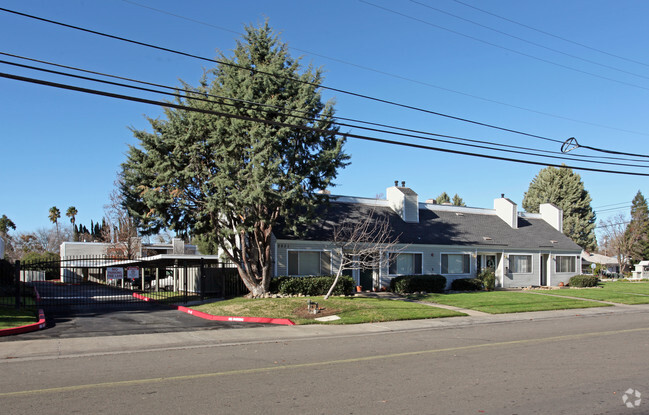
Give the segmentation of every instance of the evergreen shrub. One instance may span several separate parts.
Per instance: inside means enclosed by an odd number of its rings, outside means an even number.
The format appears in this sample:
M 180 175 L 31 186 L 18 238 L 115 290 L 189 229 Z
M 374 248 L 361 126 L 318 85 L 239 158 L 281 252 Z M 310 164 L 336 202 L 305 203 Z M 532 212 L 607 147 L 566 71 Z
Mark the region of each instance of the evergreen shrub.
M 483 282 L 477 278 L 462 278 L 454 280 L 451 284 L 451 289 L 455 291 L 476 291 L 483 290 L 484 286 Z
M 434 275 L 404 275 L 393 278 L 390 282 L 390 291 L 398 293 L 405 293 L 422 292 L 420 291 L 435 293 L 440 293 L 444 291 L 446 286 L 446 279 L 444 276 L 432 274 Z
M 599 279 L 597 276 L 589 275 L 576 275 L 571 277 L 569 281 L 569 286 L 574 287 L 594 287 L 598 285 Z
M 289 277 L 283 276 L 277 278 L 277 290 L 280 294 L 289 295 L 297 295 L 301 294 L 311 296 L 316 296 L 325 295 L 333 283 L 335 276 L 319 276 Z M 347 295 L 353 292 L 355 284 L 352 277 L 341 275 L 331 295 Z

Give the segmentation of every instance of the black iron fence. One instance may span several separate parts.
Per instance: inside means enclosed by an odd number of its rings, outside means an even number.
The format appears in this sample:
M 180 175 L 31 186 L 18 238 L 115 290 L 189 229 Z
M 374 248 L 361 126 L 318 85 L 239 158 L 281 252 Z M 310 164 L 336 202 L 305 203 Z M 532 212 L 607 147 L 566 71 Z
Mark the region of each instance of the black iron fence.
M 12 264 L 5 260 L 0 260 L 0 306 L 5 307 L 9 307 L 17 309 L 35 309 L 35 296 L 33 288 L 26 284 L 20 281 L 18 269 L 20 264 Z
M 62 305 L 101 305 L 120 304 L 151 300 L 164 303 L 184 304 L 208 298 L 233 297 L 248 293 L 239 276 L 235 265 L 197 258 L 165 256 L 164 258 L 145 258 L 135 259 L 100 257 L 78 257 L 49 261 L 39 261 L 10 264 L 4 261 L 0 266 L 0 305 L 14 306 L 38 301 L 39 305 L 47 306 Z

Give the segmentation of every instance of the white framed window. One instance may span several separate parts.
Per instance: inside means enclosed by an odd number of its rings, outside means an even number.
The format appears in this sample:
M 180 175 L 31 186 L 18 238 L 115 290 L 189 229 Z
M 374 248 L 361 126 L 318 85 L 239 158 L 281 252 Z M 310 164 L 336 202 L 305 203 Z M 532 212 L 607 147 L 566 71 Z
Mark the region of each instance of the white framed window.
M 389 253 L 389 275 L 418 275 L 422 274 L 422 253 Z
M 470 254 L 457 253 L 459 254 L 441 254 L 441 274 L 470 274 Z
M 312 275 L 316 276 L 327 275 L 331 275 L 331 252 L 329 251 L 301 250 L 288 250 L 288 275 L 293 276 L 308 276 Z
M 510 273 L 532 273 L 532 255 L 509 255 Z
M 555 256 L 555 269 L 557 273 L 563 273 L 576 272 L 576 256 Z

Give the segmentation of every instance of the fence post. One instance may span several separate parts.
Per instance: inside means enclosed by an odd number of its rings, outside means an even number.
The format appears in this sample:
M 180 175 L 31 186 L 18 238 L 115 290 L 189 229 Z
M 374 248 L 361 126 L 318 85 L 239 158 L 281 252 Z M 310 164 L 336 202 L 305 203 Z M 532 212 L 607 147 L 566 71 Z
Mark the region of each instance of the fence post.
M 200 261 L 200 266 L 199 270 L 200 276 L 200 297 L 201 301 L 204 301 L 205 297 L 205 288 L 206 278 L 204 270 L 204 260 L 201 256 Z
M 21 269 L 19 260 L 15 260 L 15 273 L 14 277 L 15 281 L 15 308 L 18 309 L 20 308 L 20 298 L 21 294 L 20 285 L 20 269 Z

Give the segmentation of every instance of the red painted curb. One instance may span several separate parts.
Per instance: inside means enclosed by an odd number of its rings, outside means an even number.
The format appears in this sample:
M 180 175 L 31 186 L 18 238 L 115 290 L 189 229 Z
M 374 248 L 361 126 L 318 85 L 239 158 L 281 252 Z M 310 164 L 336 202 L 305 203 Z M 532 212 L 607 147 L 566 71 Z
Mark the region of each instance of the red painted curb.
M 0 329 L 0 336 L 19 334 L 35 331 L 42 329 L 44 329 L 46 325 L 44 313 L 42 309 L 39 309 L 39 322 L 17 327 L 5 329 Z
M 245 317 L 223 316 L 217 316 L 209 314 L 183 306 L 170 305 L 170 307 L 194 316 L 209 320 L 216 321 L 246 322 L 251 323 L 260 323 L 286 325 L 294 325 L 296 324 L 289 319 L 266 318 L 262 317 Z M 137 293 L 133 293 L 134 297 L 144 301 L 155 301 L 150 298 L 141 295 Z

